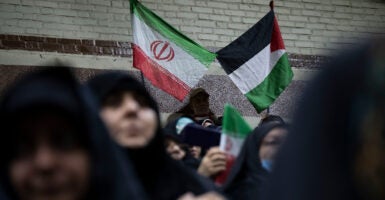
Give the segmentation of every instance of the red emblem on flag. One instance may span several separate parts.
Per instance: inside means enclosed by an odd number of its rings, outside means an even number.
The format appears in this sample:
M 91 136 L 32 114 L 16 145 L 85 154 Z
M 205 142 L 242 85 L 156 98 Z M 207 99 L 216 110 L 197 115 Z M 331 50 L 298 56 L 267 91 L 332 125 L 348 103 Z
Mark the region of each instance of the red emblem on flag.
M 162 60 L 171 61 L 174 57 L 174 51 L 169 42 L 162 41 L 158 40 L 152 42 L 150 48 L 156 60 Z
M 232 148 L 233 147 L 233 143 L 231 139 L 228 137 L 226 137 L 226 140 L 225 151 L 229 152 Z

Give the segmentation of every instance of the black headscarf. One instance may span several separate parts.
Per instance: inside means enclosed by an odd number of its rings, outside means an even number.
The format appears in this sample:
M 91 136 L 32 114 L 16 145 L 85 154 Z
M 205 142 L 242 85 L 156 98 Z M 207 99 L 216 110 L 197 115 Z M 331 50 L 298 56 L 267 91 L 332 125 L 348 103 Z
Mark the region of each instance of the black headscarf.
M 0 199 L 3 200 L 9 200 L 9 199 L 5 194 L 5 193 L 2 188 L 2 185 L 0 188 Z
M 134 199 L 143 199 L 143 190 L 140 186 L 128 160 L 124 158 L 123 154 L 116 145 L 110 138 L 105 127 L 97 113 L 96 105 L 90 94 L 89 90 L 81 86 L 74 77 L 69 69 L 65 67 L 50 67 L 27 75 L 13 85 L 4 95 L 0 103 L 0 126 L 2 131 L 0 142 L 0 158 L 1 164 L 0 173 L 0 184 L 2 185 L 4 193 L 11 199 L 16 199 L 16 195 L 10 183 L 8 173 L 8 169 L 10 162 L 14 155 L 12 150 L 16 142 L 12 132 L 18 122 L 13 120 L 32 110 L 41 109 L 49 109 L 60 110 L 72 117 L 74 122 L 80 126 L 82 131 L 79 137 L 85 140 L 86 148 L 91 158 L 89 190 L 85 199 L 98 199 L 102 200 L 109 199 L 119 200 Z
M 231 199 L 256 199 L 260 192 L 261 188 L 265 181 L 268 175 L 268 171 L 262 167 L 261 161 L 259 155 L 259 150 L 263 140 L 270 131 L 276 128 L 286 128 L 285 124 L 273 123 L 266 123 L 261 126 L 254 129 L 252 133 L 248 136 L 242 147 L 241 151 L 236 160 L 223 186 L 223 190 L 226 195 Z
M 136 149 L 132 149 L 126 148 L 127 156 L 132 159 L 135 170 L 139 177 L 146 191 L 152 199 L 175 199 L 187 192 L 191 192 L 195 194 L 201 194 L 214 188 L 209 182 L 203 179 L 190 169 L 187 168 L 180 163 L 172 159 L 166 152 L 164 142 L 164 136 L 161 128 L 159 111 L 156 102 L 146 90 L 145 87 L 133 78 L 125 74 L 118 72 L 109 72 L 95 77 L 88 81 L 88 85 L 97 97 L 101 107 L 103 102 L 108 96 L 108 95 L 118 91 L 123 91 L 132 93 L 136 96 L 140 96 L 141 100 L 145 100 L 151 109 L 152 108 L 157 114 L 158 126 L 155 135 L 149 143 L 149 144 L 142 148 Z
M 189 147 L 187 144 L 183 144 L 182 137 L 181 139 L 180 132 L 178 135 L 176 127 L 178 122 L 182 117 L 186 117 L 187 116 L 182 116 L 178 118 L 167 123 L 163 130 L 164 133 L 166 138 L 170 139 L 181 145 L 181 147 L 186 153 L 185 157 L 181 160 L 185 166 L 187 166 L 195 170 L 197 170 L 200 164 L 200 159 L 197 159 L 192 156 L 190 152 Z M 196 122 L 191 122 L 194 123 Z
M 294 119 L 292 129 L 286 142 L 276 160 L 276 167 L 264 199 L 275 200 L 286 199 L 290 200 L 325 199 L 333 200 L 342 199 L 384 199 L 384 195 L 380 198 L 378 193 L 371 191 L 376 184 L 372 185 L 368 176 L 359 178 L 366 170 L 378 170 L 374 178 L 382 182 L 382 188 L 377 188 L 377 192 L 384 191 L 385 169 L 384 155 L 385 133 L 384 127 L 385 121 L 385 39 L 361 47 L 338 56 L 321 72 L 305 92 L 304 101 L 300 103 Z M 360 160 L 360 153 L 373 148 L 383 149 L 379 154 L 367 154 Z M 372 158 L 382 164 L 382 168 L 375 168 L 371 164 Z M 365 143 L 369 137 L 379 137 L 373 144 Z

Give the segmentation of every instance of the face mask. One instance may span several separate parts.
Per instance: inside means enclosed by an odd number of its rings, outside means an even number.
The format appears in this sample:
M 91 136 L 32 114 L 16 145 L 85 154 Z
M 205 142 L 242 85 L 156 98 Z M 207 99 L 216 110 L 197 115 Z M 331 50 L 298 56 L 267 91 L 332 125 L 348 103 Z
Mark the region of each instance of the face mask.
M 271 172 L 273 163 L 271 160 L 262 159 L 261 162 L 263 168 L 269 172 Z
M 191 123 L 193 123 L 193 121 L 189 118 L 184 117 L 180 118 L 177 122 L 176 126 L 176 130 L 177 134 L 180 134 L 185 127 L 186 126 Z

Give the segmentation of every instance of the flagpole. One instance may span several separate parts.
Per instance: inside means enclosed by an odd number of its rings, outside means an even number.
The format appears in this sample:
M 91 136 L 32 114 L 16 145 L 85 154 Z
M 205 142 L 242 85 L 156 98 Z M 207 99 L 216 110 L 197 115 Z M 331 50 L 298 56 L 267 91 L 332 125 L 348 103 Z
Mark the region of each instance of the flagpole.
M 274 9 L 274 0 L 271 0 L 269 4 L 270 7 L 273 12 Z M 267 110 L 267 115 L 271 114 L 270 113 L 270 106 L 268 106 L 266 112 Z

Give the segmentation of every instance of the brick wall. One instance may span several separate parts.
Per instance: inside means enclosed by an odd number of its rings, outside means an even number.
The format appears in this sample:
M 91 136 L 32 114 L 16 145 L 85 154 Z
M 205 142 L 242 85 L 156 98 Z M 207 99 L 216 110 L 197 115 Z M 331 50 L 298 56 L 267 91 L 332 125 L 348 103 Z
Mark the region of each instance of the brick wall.
M 368 0 L 275 0 L 275 10 L 278 17 L 284 39 L 289 53 L 313 55 L 326 54 L 341 46 L 345 47 L 356 43 L 361 38 L 366 36 L 385 35 L 385 4 L 380 1 Z M 0 0 L 0 34 L 10 34 L 53 37 L 73 39 L 89 39 L 121 41 L 131 41 L 131 30 L 128 0 Z M 210 48 L 219 48 L 224 46 L 240 35 L 260 19 L 269 9 L 267 0 L 142 0 L 141 2 L 184 33 L 204 46 Z
M 83 80 L 97 73 L 114 69 L 124 70 L 140 79 L 140 73 L 131 67 L 132 59 L 130 44 L 132 38 L 129 9 L 129 0 L 0 0 L 0 92 L 20 75 L 47 65 L 53 61 L 59 61 L 78 68 L 78 76 Z M 271 112 L 289 120 L 309 79 L 318 72 L 322 63 L 328 60 L 327 54 L 339 48 L 357 44 L 363 37 L 385 35 L 385 2 L 378 0 L 275 0 L 275 9 L 294 73 L 294 80 L 270 108 Z M 214 50 L 223 47 L 243 33 L 269 11 L 269 0 L 141 0 L 142 3 L 185 34 L 205 47 Z M 258 116 L 252 106 L 225 74 L 216 61 L 198 84 L 210 93 L 210 105 L 216 114 L 222 115 L 224 103 L 232 103 L 244 116 L 252 116 L 255 125 Z M 182 103 L 160 90 L 152 86 L 146 80 L 146 86 L 159 103 L 162 114 L 174 112 L 185 104 L 186 100 Z M 219 84 L 222 90 L 217 90 Z
M 34 36 L 12 35 L 0 34 L 0 49 L 11 50 L 17 50 L 15 49 L 31 51 L 49 52 L 53 52 L 74 54 L 93 55 L 102 55 L 113 56 L 128 57 L 132 57 L 132 51 L 131 46 L 129 42 L 121 41 L 96 40 L 88 39 L 69 39 Z

